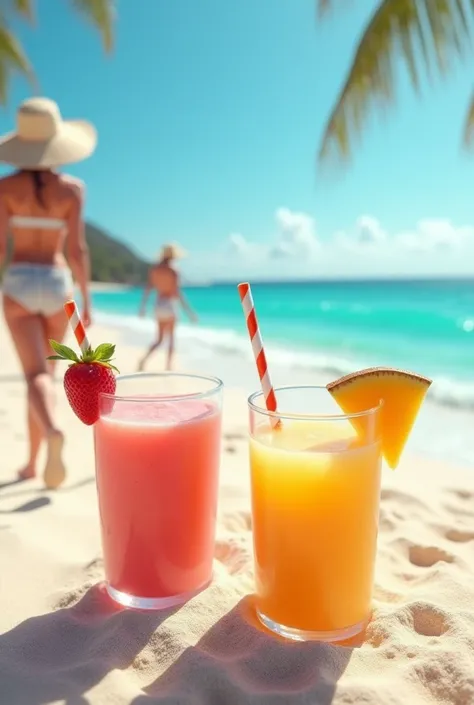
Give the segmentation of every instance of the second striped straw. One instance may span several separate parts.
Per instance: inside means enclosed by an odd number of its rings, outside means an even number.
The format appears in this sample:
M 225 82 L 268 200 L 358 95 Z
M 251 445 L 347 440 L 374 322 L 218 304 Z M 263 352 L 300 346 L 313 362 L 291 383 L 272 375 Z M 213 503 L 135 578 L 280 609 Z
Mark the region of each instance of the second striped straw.
M 262 338 L 259 327 L 250 285 L 249 283 L 240 283 L 237 288 L 239 293 L 246 321 L 248 331 L 263 393 L 267 410 L 273 412 L 277 412 L 277 402 L 268 367 Z M 271 415 L 270 420 L 273 428 L 279 428 L 281 425 L 281 421 L 278 417 Z
M 85 354 L 91 347 L 84 325 L 79 315 L 78 308 L 74 300 L 69 300 L 64 305 L 64 309 L 76 339 L 77 343 L 78 343 L 82 353 Z

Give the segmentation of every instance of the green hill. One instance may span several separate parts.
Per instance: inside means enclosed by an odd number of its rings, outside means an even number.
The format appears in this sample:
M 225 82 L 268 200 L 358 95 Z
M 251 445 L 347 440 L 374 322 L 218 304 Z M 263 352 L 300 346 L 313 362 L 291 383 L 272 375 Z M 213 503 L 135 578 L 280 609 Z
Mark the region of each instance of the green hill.
M 86 223 L 86 237 L 90 251 L 91 265 L 91 277 L 93 281 L 132 284 L 143 284 L 146 280 L 149 263 L 138 256 L 127 246 L 114 238 L 99 227 L 91 223 Z

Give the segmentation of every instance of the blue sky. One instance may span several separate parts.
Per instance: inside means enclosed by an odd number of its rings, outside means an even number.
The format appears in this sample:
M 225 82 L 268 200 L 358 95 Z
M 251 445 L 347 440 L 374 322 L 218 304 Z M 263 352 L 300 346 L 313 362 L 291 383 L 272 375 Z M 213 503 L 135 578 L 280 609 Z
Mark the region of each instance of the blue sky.
M 96 33 L 76 16 L 65 1 L 40 2 L 36 27 L 16 26 L 36 68 L 42 93 L 59 101 L 64 117 L 85 117 L 93 121 L 99 129 L 99 147 L 93 158 L 71 169 L 88 183 L 87 216 L 150 258 L 164 241 L 177 240 L 191 252 L 183 267 L 191 276 L 355 276 L 433 274 L 468 274 L 473 271 L 474 237 L 473 189 L 474 157 L 460 150 L 462 124 L 474 82 L 469 67 L 458 66 L 448 81 L 426 89 L 422 101 L 413 95 L 401 65 L 396 108 L 383 120 L 373 120 L 348 170 L 327 176 L 317 170 L 315 157 L 324 122 L 343 79 L 358 35 L 376 3 L 335 3 L 339 9 L 322 25 L 315 21 L 314 0 L 139 0 L 119 1 L 116 46 L 112 56 L 105 56 Z M 0 131 L 13 129 L 16 104 L 32 91 L 23 80 L 13 81 L 10 107 L 0 114 Z

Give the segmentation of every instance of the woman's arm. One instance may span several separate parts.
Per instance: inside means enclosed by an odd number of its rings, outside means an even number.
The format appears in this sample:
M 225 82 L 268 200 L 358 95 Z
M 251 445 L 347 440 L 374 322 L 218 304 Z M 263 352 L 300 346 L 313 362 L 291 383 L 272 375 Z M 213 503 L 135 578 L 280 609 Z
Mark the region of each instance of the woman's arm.
M 152 288 L 151 283 L 151 271 L 148 272 L 147 282 L 144 289 L 142 301 L 139 313 L 140 316 L 145 316 L 146 312 L 146 308 L 149 296 Z
M 180 285 L 178 281 L 179 291 L 179 299 L 182 307 L 191 321 L 193 322 L 197 322 L 197 316 L 188 303 L 182 291 L 182 290 Z
M 67 219 L 68 234 L 67 239 L 67 258 L 75 279 L 79 287 L 83 304 L 83 321 L 86 326 L 90 325 L 91 321 L 91 307 L 89 287 L 90 279 L 90 262 L 89 251 L 85 237 L 83 216 L 84 200 L 84 186 L 75 184 L 74 187 L 70 210 Z
M 0 269 L 1 269 L 5 261 L 7 253 L 7 238 L 8 234 L 9 214 L 2 191 L 0 189 Z

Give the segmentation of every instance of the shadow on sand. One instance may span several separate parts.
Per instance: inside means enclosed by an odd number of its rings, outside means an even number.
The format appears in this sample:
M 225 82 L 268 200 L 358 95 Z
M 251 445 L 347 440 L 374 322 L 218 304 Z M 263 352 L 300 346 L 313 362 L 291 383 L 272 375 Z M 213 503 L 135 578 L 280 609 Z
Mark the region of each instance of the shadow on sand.
M 166 670 L 164 674 L 144 689 L 144 693 L 133 700 L 131 705 L 163 705 L 203 703 L 207 705 L 247 705 L 252 702 L 261 705 L 330 705 L 333 700 L 337 684 L 351 658 L 353 646 L 341 646 L 312 642 L 291 642 L 271 634 L 262 627 L 256 617 L 252 597 L 246 597 L 210 629 L 195 646 L 189 648 Z
M 0 508 L 0 515 L 26 513 L 49 506 L 52 502 L 52 497 L 58 493 L 65 493 L 73 491 L 95 482 L 95 477 L 91 476 L 72 484 L 67 485 L 57 490 L 48 490 L 45 488 L 38 488 L 34 489 L 27 485 L 28 480 L 17 480 L 0 484 L 0 500 L 5 499 L 9 499 L 34 494 L 34 497 L 12 509 L 5 510 Z M 19 485 L 24 487 L 20 490 L 6 492 L 1 490 Z
M 42 508 L 51 504 L 51 498 L 44 496 L 38 497 L 22 504 L 15 508 L 10 510 L 4 510 L 0 509 L 0 514 L 5 515 L 5 514 L 26 513 L 38 509 Z
M 20 496 L 34 492 L 40 494 L 53 493 L 53 494 L 70 492 L 95 482 L 95 476 L 90 476 L 73 483 L 71 483 L 61 487 L 57 490 L 49 490 L 45 488 L 33 488 L 27 484 L 31 481 L 29 480 L 16 479 L 8 482 L 0 483 L 0 500 Z M 3 492 L 3 490 L 17 486 L 21 487 L 21 489 L 10 492 Z
M 152 613 L 141 612 L 122 609 L 111 600 L 102 585 L 95 585 L 74 606 L 29 619 L 0 637 L 0 667 L 1 701 L 13 705 L 44 705 L 51 702 L 63 702 L 67 705 L 86 705 L 89 701 L 83 695 L 101 681 L 112 670 L 129 668 L 137 655 L 146 646 L 154 632 L 176 609 Z
M 154 613 L 124 610 L 110 600 L 102 584 L 90 589 L 75 606 L 27 620 L 0 638 L 0 680 L 3 698 L 8 705 L 44 705 L 51 702 L 62 702 L 66 705 L 88 705 L 87 693 L 112 672 L 129 670 L 130 694 L 125 698 L 123 694 L 124 677 L 115 672 L 108 683 L 107 698 L 131 705 L 242 705 L 257 703 L 261 705 L 331 705 L 337 685 L 351 658 L 353 646 L 338 646 L 320 643 L 290 642 L 271 635 L 258 625 L 251 598 L 245 598 L 209 629 L 195 645 L 181 650 L 186 639 L 179 629 L 164 624 L 179 608 Z M 162 674 L 153 681 L 153 672 Z

